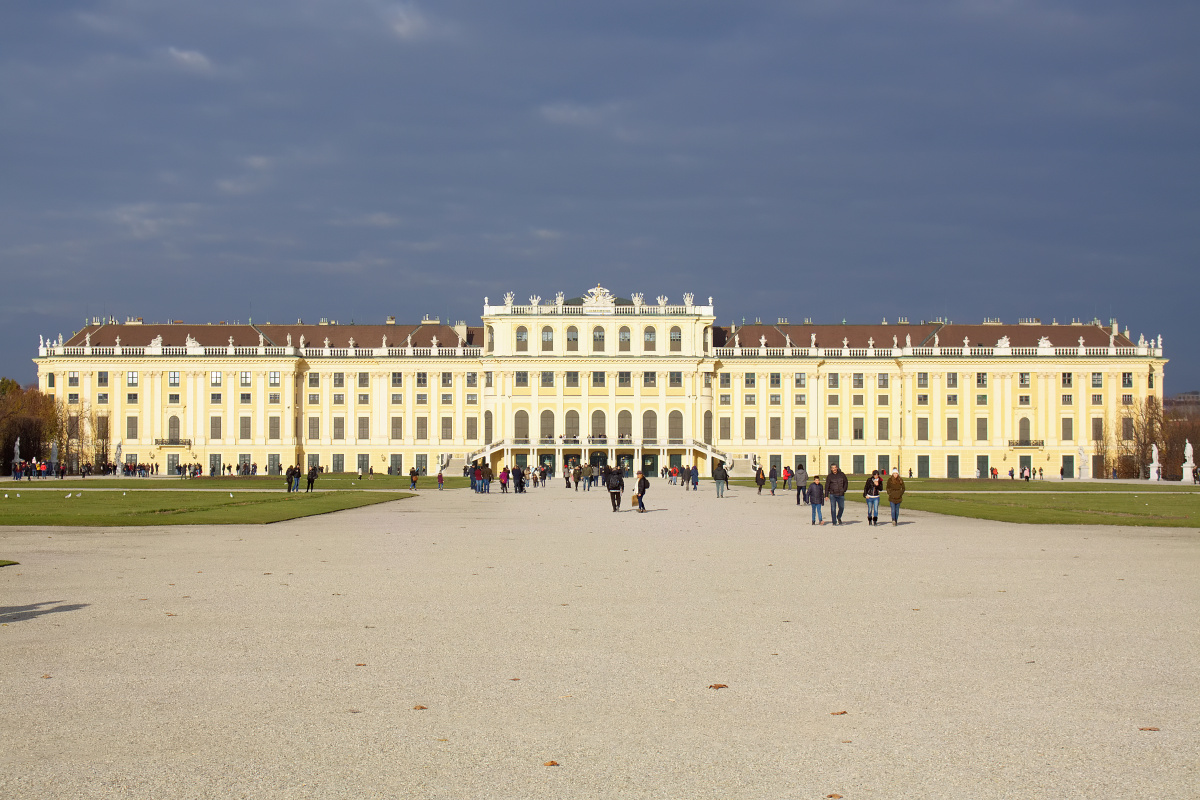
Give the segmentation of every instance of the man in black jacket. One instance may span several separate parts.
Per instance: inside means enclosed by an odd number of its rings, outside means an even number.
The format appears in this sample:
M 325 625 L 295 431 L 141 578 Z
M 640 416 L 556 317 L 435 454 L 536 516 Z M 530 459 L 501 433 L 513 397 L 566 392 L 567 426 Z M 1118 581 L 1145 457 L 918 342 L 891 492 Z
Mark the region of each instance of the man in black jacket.
M 604 476 L 604 483 L 609 492 L 614 512 L 620 511 L 622 493 L 624 488 L 623 480 L 620 469 L 610 469 Z
M 829 474 L 825 486 L 825 490 L 830 502 L 830 513 L 832 524 L 841 525 L 841 520 L 844 509 L 844 496 L 848 488 L 848 480 L 837 464 L 831 464 Z

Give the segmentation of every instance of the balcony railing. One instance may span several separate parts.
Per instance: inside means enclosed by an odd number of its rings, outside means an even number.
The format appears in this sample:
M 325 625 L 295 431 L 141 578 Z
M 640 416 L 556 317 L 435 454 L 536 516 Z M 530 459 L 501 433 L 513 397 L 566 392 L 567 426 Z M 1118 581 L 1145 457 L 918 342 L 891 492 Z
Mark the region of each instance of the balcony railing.
M 170 438 L 164 439 L 154 439 L 154 445 L 159 446 L 172 446 L 189 447 L 193 444 L 191 439 Z
M 1008 446 L 1011 448 L 1041 448 L 1045 446 L 1045 440 L 1017 439 L 1019 440 L 1009 440 Z

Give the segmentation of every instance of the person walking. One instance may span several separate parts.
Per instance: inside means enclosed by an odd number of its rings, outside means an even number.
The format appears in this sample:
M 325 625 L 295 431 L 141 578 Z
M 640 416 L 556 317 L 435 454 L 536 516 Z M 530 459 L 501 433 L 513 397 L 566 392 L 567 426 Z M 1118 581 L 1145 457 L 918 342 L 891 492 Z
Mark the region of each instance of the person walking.
M 505 465 L 499 475 L 499 480 L 501 487 L 501 494 L 507 493 L 510 474 L 506 465 Z
M 770 494 L 774 497 L 779 475 L 776 467 L 773 464 L 770 469 L 769 479 L 771 486 Z
M 724 496 L 728 474 L 724 466 L 723 462 L 719 462 L 713 471 L 713 477 L 716 488 L 716 497 L 723 498 Z
M 893 470 L 886 484 L 886 492 L 889 498 L 893 526 L 898 525 L 898 519 L 900 506 L 905 490 L 905 485 L 897 468 Z
M 638 471 L 637 474 L 638 479 L 637 484 L 638 513 L 645 513 L 646 509 L 644 505 L 644 496 L 649 487 L 648 479 L 644 475 L 642 471 Z
M 698 464 L 693 464 L 690 474 L 692 487 L 692 491 L 698 491 L 699 475 Z
M 811 515 L 812 519 L 811 524 L 815 525 L 819 524 L 823 526 L 825 522 L 823 519 L 823 509 L 825 494 L 819 476 L 813 476 L 813 481 L 811 485 L 806 488 L 807 501 L 811 508 Z
M 757 493 L 760 495 L 766 481 L 766 477 L 760 464 L 756 469 L 755 482 L 758 487 Z
M 610 499 L 612 503 L 612 509 L 614 513 L 620 511 L 621 500 L 624 484 L 623 479 L 619 470 L 614 469 L 607 472 L 604 478 L 604 483 L 610 495 Z
M 873 526 L 877 525 L 880 496 L 884 488 L 882 478 L 876 469 L 868 479 L 863 491 L 863 495 L 866 500 L 868 517 L 868 524 Z
M 582 475 L 584 490 L 589 492 L 590 490 L 593 474 L 593 468 L 590 462 L 584 464 L 582 468 Z
M 848 480 L 845 474 L 841 471 L 839 466 L 835 463 L 830 465 L 830 471 L 826 483 L 825 492 L 830 502 L 830 509 L 831 523 L 835 525 L 841 525 L 845 499 L 844 495 L 848 489 Z
M 794 476 L 796 492 L 796 504 L 808 504 L 807 491 L 807 486 L 809 479 L 806 469 L 802 465 L 797 467 Z
M 437 479 L 438 491 L 443 491 L 444 487 L 444 480 L 443 473 L 440 469 L 437 475 Z
M 307 474 L 307 478 L 306 493 L 312 492 L 318 472 L 316 465 L 311 466 Z
M 572 471 L 568 463 L 564 463 L 563 466 L 562 472 L 565 482 L 565 488 L 570 489 L 572 480 Z
M 289 466 L 285 474 L 286 486 L 286 491 L 291 494 L 292 491 L 292 487 L 294 472 L 293 467 Z

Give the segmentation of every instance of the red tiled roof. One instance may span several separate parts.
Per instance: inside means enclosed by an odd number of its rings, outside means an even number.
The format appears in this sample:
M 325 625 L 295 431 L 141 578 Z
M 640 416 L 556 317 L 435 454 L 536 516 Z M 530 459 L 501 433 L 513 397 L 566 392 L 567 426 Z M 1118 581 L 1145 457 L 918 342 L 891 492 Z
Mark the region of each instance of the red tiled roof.
M 143 347 L 161 335 L 164 347 L 183 347 L 189 335 L 201 345 L 210 347 L 227 346 L 232 335 L 234 346 L 258 346 L 260 333 L 266 346 L 286 346 L 289 333 L 294 347 L 299 347 L 302 335 L 307 346 L 321 347 L 328 336 L 332 348 L 347 348 L 352 337 L 357 347 L 380 347 L 386 336 L 389 347 L 405 346 L 411 333 L 413 347 L 431 347 L 433 338 L 437 338 L 439 346 L 454 347 L 459 343 L 458 334 L 452 326 L 440 324 L 352 325 L 284 325 L 166 324 L 109 324 L 87 326 L 72 336 L 65 344 L 72 346 L 84 346 L 89 333 L 91 345 L 101 347 L 114 346 L 119 335 L 122 346 Z M 482 327 L 467 327 L 464 346 L 480 346 L 483 340 Z

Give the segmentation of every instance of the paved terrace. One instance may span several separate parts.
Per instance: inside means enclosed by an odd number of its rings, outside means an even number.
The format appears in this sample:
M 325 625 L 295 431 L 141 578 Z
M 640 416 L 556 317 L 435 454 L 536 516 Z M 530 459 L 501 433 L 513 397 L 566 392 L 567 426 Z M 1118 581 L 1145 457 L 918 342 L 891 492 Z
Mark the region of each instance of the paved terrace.
M 606 496 L 546 487 L 519 497 L 433 490 L 411 500 L 269 526 L 117 529 L 0 529 L 0 555 L 23 563 L 0 570 L 0 796 L 7 798 L 782 798 L 1115 797 L 1194 798 L 1200 794 L 1200 634 L 1200 532 L 1141 528 L 1023 526 L 907 513 L 902 526 L 812 527 L 790 494 L 771 498 L 736 486 L 724 500 L 654 482 L 647 514 L 611 513 Z

